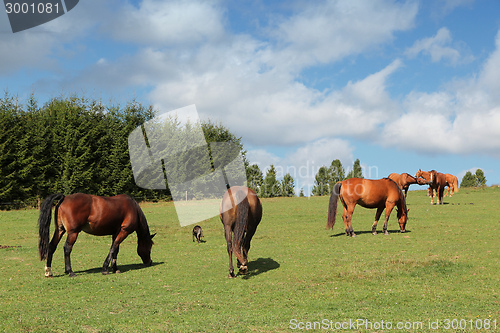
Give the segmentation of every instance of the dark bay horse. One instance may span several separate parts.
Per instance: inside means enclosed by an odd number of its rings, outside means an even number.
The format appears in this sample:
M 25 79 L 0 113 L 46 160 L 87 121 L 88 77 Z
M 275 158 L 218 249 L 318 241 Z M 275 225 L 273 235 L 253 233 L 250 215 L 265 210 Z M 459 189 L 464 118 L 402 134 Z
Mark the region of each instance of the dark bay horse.
M 357 204 L 366 208 L 377 209 L 375 217 L 375 221 L 372 226 L 372 232 L 375 236 L 378 221 L 385 208 L 385 218 L 383 228 L 384 234 L 388 236 L 387 226 L 390 215 L 393 208 L 397 206 L 397 215 L 401 232 L 406 232 L 405 228 L 408 217 L 408 211 L 405 198 L 400 188 L 393 180 L 386 178 L 376 180 L 372 180 L 357 178 L 351 178 L 340 182 L 336 183 L 333 189 L 330 199 L 329 204 L 327 224 L 327 229 L 333 228 L 336 219 L 337 207 L 337 201 L 339 197 L 344 207 L 343 219 L 347 236 L 356 236 L 353 230 L 351 221 L 354 209 Z
M 120 195 L 112 197 L 103 197 L 79 193 L 70 195 L 54 194 L 47 197 L 41 206 L 39 218 L 39 252 L 41 261 L 47 258 L 45 270 L 45 277 L 53 276 L 51 266 L 53 255 L 62 236 L 67 232 L 67 239 L 64 245 L 65 273 L 75 277 L 71 267 L 70 254 L 80 232 L 83 231 L 89 234 L 99 236 L 112 235 L 112 245 L 103 265 L 102 273 L 107 275 L 110 262 L 113 273 L 119 273 L 116 263 L 120 243 L 130 234 L 136 231 L 138 238 L 137 252 L 146 266 L 150 266 L 152 262 L 150 255 L 153 242 L 145 216 L 136 201 L 127 195 Z M 55 229 L 52 239 L 49 244 L 49 232 L 51 220 L 53 202 L 58 200 L 54 213 Z
M 399 173 L 392 173 L 387 177 L 395 181 L 398 185 L 404 192 L 405 198 L 407 197 L 407 193 L 411 184 L 413 184 L 424 185 L 428 183 L 421 178 L 418 179 L 414 177 L 407 173 L 397 174 Z
M 444 174 L 436 171 L 437 170 L 426 171 L 422 171 L 419 169 L 416 174 L 414 178 L 422 178 L 428 182 L 430 188 L 429 193 L 431 197 L 431 204 L 434 204 L 434 191 L 436 191 L 436 195 L 437 205 L 442 204 L 444 189 L 447 183 L 446 178 Z
M 448 188 L 446 194 L 443 196 L 446 197 L 449 193 L 451 198 L 455 192 L 459 192 L 458 178 L 455 176 L 451 174 L 446 173 L 445 175 L 446 181 L 446 186 L 448 186 Z
M 247 258 L 251 240 L 262 217 L 262 206 L 258 197 L 254 191 L 246 187 L 240 186 L 233 186 L 228 189 L 224 195 L 220 207 L 220 217 L 224 227 L 226 241 L 229 258 L 229 278 L 235 277 L 232 259 L 232 253 L 234 252 L 237 259 L 237 265 L 240 274 L 246 274 L 247 270 Z

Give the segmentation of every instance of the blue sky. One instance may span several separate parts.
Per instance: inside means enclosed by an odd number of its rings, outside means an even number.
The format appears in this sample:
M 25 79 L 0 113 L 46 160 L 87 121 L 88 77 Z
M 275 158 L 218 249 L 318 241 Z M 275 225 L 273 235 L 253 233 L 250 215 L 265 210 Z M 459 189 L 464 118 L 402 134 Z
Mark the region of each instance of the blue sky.
M 379 0 L 295 1 L 168 1 L 82 0 L 74 9 L 57 19 L 38 27 L 14 34 L 10 30 L 6 14 L 0 14 L 0 87 L 24 100 L 34 91 L 41 103 L 53 97 L 75 93 L 113 103 L 124 104 L 133 99 L 153 105 L 161 112 L 195 104 L 202 118 L 220 121 L 243 140 L 250 161 L 264 169 L 272 163 L 282 172 L 290 172 L 295 179 L 297 187 L 309 192 L 317 169 L 339 158 L 347 169 L 359 157 L 368 178 L 382 178 L 393 172 L 415 173 L 419 168 L 454 174 L 461 178 L 467 170 L 483 169 L 489 184 L 500 184 L 500 2 L 493 0 L 476 1 L 468 0 L 402 1 Z

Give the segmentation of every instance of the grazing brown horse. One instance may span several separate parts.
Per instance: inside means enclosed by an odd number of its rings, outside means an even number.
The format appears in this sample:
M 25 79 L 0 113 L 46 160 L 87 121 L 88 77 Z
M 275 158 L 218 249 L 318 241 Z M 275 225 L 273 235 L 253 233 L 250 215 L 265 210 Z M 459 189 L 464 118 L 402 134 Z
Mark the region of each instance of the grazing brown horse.
M 437 205 L 442 204 L 443 195 L 444 191 L 444 187 L 446 186 L 446 178 L 444 174 L 434 170 L 428 171 L 422 171 L 419 169 L 416 174 L 414 178 L 422 178 L 428 182 L 429 186 L 429 192 L 431 199 L 431 204 L 434 204 L 434 190 L 436 191 L 436 195 Z
M 427 182 L 420 178 L 421 179 L 416 179 L 416 178 L 407 173 L 397 174 L 399 173 L 392 173 L 387 177 L 395 181 L 398 186 L 404 191 L 405 198 L 407 197 L 407 193 L 409 189 L 410 185 L 414 184 L 423 185 L 427 184 Z
M 451 174 L 446 173 L 445 175 L 446 181 L 446 186 L 448 186 L 448 188 L 446 194 L 443 196 L 446 197 L 449 193 L 451 198 L 455 192 L 459 192 L 458 178 L 455 176 Z
M 237 265 L 240 274 L 246 274 L 247 270 L 247 258 L 251 240 L 262 217 L 262 208 L 260 200 L 254 191 L 246 187 L 240 186 L 233 186 L 228 189 L 224 195 L 220 207 L 220 217 L 224 227 L 226 241 L 229 258 L 229 278 L 235 277 L 232 259 L 232 253 L 234 252 L 237 259 Z
M 401 233 L 404 232 L 408 217 L 408 211 L 405 198 L 400 188 L 393 180 L 386 178 L 376 180 L 372 180 L 357 178 L 351 178 L 340 182 L 336 183 L 331 194 L 328 213 L 327 228 L 332 229 L 335 223 L 337 210 L 337 201 L 339 197 L 344 207 L 343 218 L 346 235 L 354 237 L 355 234 L 353 230 L 351 221 L 354 209 L 356 204 L 366 208 L 377 209 L 375 217 L 375 221 L 372 226 L 372 232 L 375 236 L 378 221 L 385 208 L 385 218 L 383 228 L 384 235 L 388 235 L 387 226 L 391 212 L 396 205 L 397 209 L 397 215 Z
M 41 206 L 39 218 L 39 252 L 41 261 L 47 258 L 45 270 L 45 277 L 53 277 L 51 266 L 53 255 L 62 236 L 67 232 L 67 239 L 64 246 L 65 273 L 75 277 L 71 267 L 70 254 L 80 232 L 83 231 L 89 234 L 99 236 L 112 235 L 112 245 L 103 265 L 102 273 L 107 275 L 110 262 L 113 273 L 119 273 L 116 263 L 120 243 L 130 234 L 136 231 L 138 238 L 137 252 L 146 266 L 150 266 L 152 262 L 150 255 L 153 242 L 145 216 L 136 201 L 127 195 L 120 195 L 112 197 L 103 197 L 79 193 L 70 195 L 56 194 L 48 196 Z M 52 213 L 52 205 L 55 200 L 59 201 L 55 208 L 54 218 L 55 222 L 55 232 L 49 244 L 49 231 Z

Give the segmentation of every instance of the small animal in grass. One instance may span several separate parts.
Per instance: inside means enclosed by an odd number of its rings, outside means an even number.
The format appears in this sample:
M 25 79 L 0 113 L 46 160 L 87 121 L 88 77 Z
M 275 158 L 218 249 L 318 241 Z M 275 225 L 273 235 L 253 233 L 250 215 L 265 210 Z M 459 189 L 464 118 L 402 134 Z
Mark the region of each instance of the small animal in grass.
M 196 238 L 196 240 L 198 243 L 203 242 L 202 239 L 203 235 L 203 231 L 201 227 L 202 226 L 196 225 L 193 229 L 192 233 L 193 241 L 194 242 Z

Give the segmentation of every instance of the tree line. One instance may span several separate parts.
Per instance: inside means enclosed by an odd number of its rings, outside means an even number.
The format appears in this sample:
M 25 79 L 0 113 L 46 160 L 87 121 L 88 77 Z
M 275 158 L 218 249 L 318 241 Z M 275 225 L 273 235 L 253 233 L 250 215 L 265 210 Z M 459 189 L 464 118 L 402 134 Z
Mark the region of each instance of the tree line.
M 287 197 L 296 196 L 295 189 L 295 181 L 290 173 L 285 174 L 282 180 L 277 180 L 277 170 L 272 164 L 267 171 L 265 177 L 257 164 L 253 164 L 247 168 L 247 180 L 248 186 L 254 190 L 259 196 L 264 198 L 273 197 Z M 363 178 L 360 160 L 356 159 L 351 170 L 347 174 L 340 160 L 334 159 L 329 167 L 321 166 L 315 176 L 314 184 L 310 195 L 317 196 L 330 195 L 336 182 L 355 177 L 359 178 Z M 299 196 L 304 196 L 303 187 L 300 191 Z
M 135 183 L 130 160 L 128 144 L 128 137 L 133 130 L 147 121 L 153 119 L 156 113 L 152 106 L 145 106 L 135 101 L 129 102 L 125 105 L 106 105 L 99 101 L 74 96 L 53 98 L 42 106 L 39 106 L 35 96 L 31 95 L 25 103 L 19 102 L 18 98 L 5 93 L 4 97 L 0 99 L 0 203 L 14 205 L 26 202 L 39 202 L 49 194 L 60 192 L 66 194 L 81 192 L 108 196 L 125 193 L 137 198 L 160 199 L 168 199 L 170 195 L 167 183 L 167 190 L 152 190 L 138 187 Z M 245 155 L 241 140 L 221 125 L 208 121 L 201 124 L 206 142 L 231 142 Z

